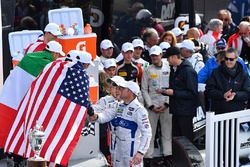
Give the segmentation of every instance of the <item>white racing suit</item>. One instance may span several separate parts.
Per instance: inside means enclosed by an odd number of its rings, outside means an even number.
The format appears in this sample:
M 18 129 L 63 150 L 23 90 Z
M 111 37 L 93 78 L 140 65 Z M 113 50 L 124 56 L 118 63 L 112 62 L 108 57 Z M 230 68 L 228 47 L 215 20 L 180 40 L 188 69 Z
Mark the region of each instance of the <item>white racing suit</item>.
M 102 98 L 98 100 L 97 104 L 93 105 L 94 110 L 98 113 L 108 112 L 108 110 L 110 110 L 114 111 L 118 106 L 120 102 L 119 102 L 112 96 L 106 95 L 108 96 L 102 97 Z M 113 164 L 113 160 L 112 159 L 114 151 L 115 135 L 114 131 L 114 127 L 112 125 L 110 121 L 109 125 L 110 135 L 110 147 L 111 161 L 111 165 Z
M 162 152 L 164 156 L 172 155 L 172 114 L 169 113 L 169 108 L 165 108 L 164 112 L 158 113 L 157 113 L 153 111 L 148 108 L 149 107 L 153 105 L 157 107 L 165 105 L 169 103 L 169 98 L 168 96 L 164 96 L 156 92 L 156 89 L 160 89 L 167 88 L 169 87 L 169 83 L 170 69 L 168 62 L 164 60 L 161 67 L 158 67 L 152 64 L 143 72 L 141 85 L 141 89 L 143 97 L 145 101 L 146 106 L 148 109 L 150 123 L 151 123 L 152 132 L 152 136 L 150 146 L 145 156 L 145 158 L 153 158 L 154 154 L 154 151 L 155 135 L 157 131 L 158 122 L 160 122 L 161 128 L 161 134 Z
M 143 167 L 143 162 L 135 166 L 132 161 L 133 157 L 138 151 L 145 154 L 149 146 L 152 134 L 147 112 L 145 108 L 141 105 L 137 98 L 136 98 L 128 105 L 121 103 L 118 105 L 117 109 L 113 110 L 107 110 L 107 112 L 103 112 L 98 114 L 98 122 L 103 123 L 111 121 L 111 123 L 114 128 L 115 137 L 114 144 L 114 150 L 112 160 L 113 158 L 113 167 Z

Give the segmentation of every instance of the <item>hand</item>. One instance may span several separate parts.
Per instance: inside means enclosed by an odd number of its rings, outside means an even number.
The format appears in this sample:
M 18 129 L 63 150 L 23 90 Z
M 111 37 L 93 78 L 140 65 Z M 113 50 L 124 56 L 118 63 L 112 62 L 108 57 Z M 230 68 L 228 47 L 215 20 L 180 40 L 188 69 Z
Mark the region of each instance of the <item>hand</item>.
M 228 90 L 225 94 L 224 92 L 224 98 L 226 99 L 231 95 L 232 91 L 232 89 Z
M 157 113 L 158 111 L 157 107 L 154 106 L 151 110 L 152 111 Z
M 162 105 L 156 108 L 157 110 L 157 112 L 164 112 L 166 108 L 166 106 L 164 105 Z
M 132 162 L 133 160 L 133 164 L 136 165 L 140 164 L 142 162 L 143 156 L 142 154 L 137 152 L 134 156 Z
M 89 116 L 89 121 L 92 122 L 93 122 L 98 118 L 98 114 L 96 113 L 95 112 L 93 116 Z
M 235 92 L 232 92 L 231 95 L 226 98 L 226 100 L 227 102 L 233 100 L 236 94 Z
M 247 44 L 249 48 L 250 46 L 250 38 L 248 37 L 244 37 L 243 39 Z
M 91 107 L 91 103 L 87 108 L 87 113 L 89 116 L 93 116 L 94 114 L 94 110 L 92 106 Z
M 172 89 L 167 89 L 163 92 L 166 94 L 170 96 L 172 96 L 174 94 L 174 90 Z
M 164 90 L 163 89 L 159 89 L 159 88 L 155 90 L 156 92 L 156 93 L 160 94 L 164 92 Z

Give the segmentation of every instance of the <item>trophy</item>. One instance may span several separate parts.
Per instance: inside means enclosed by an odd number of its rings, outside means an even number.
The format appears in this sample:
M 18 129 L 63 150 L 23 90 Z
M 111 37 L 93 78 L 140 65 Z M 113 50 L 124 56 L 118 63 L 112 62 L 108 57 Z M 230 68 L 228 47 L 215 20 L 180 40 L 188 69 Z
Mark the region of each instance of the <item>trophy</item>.
M 33 150 L 35 155 L 32 158 L 28 159 L 28 167 L 43 166 L 45 167 L 46 165 L 46 161 L 41 157 L 39 155 L 45 140 L 45 135 L 43 129 L 44 128 L 37 123 L 39 122 L 36 122 L 36 124 L 33 129 L 30 129 L 29 134 L 29 142 L 31 146 L 32 150 Z

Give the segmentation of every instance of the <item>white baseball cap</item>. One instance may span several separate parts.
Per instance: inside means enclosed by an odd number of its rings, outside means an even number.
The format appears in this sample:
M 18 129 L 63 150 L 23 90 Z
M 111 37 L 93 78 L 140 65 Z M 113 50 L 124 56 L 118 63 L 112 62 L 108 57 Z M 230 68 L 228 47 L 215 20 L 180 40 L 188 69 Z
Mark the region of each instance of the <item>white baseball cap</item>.
M 103 42 L 100 43 L 100 48 L 103 49 L 107 49 L 112 47 L 113 49 L 114 47 L 111 41 L 107 39 L 105 39 L 101 41 Z
M 107 69 L 111 67 L 116 67 L 116 60 L 112 58 L 105 60 L 104 63 L 104 68 Z
M 74 62 L 80 61 L 80 54 L 78 50 L 71 50 L 67 53 L 66 57 Z
M 60 27 L 55 23 L 50 23 L 48 24 L 47 24 L 44 30 L 45 32 L 49 32 L 55 36 L 63 35 L 62 34 L 60 30 Z
M 52 52 L 58 53 L 62 56 L 65 56 L 65 54 L 62 50 L 62 45 L 59 43 L 55 41 L 52 41 L 48 42 L 45 49 Z
M 178 27 L 176 27 L 171 30 L 174 34 L 176 37 L 184 33 L 182 32 L 184 31 L 180 31 L 182 30 Z
M 125 81 L 126 82 L 124 78 L 120 76 L 114 76 L 111 78 L 108 79 L 112 81 L 115 83 L 119 86 L 124 85 Z
M 187 39 L 185 40 L 181 43 L 180 44 L 178 47 L 181 49 L 181 48 L 185 48 L 189 50 L 194 51 L 195 47 L 194 42 L 190 40 Z
M 134 51 L 134 47 L 132 43 L 128 42 L 127 42 L 123 44 L 122 47 L 122 51 L 125 52 L 130 51 Z
M 92 61 L 92 57 L 90 53 L 85 51 L 79 51 L 80 58 L 80 62 L 85 64 L 89 64 L 93 66 L 95 66 L 95 65 Z
M 132 81 L 127 81 L 123 80 L 125 81 L 119 83 L 118 86 L 125 87 L 123 88 L 127 88 L 131 91 L 137 96 L 138 96 L 140 92 L 140 88 L 138 84 Z
M 132 42 L 134 48 L 139 47 L 144 48 L 144 44 L 142 40 L 140 39 L 134 39 Z
M 167 42 L 161 42 L 160 45 L 159 45 L 162 50 L 165 50 L 169 48 L 170 47 L 171 47 L 169 43 Z
M 155 45 L 151 47 L 149 51 L 150 55 L 158 55 L 162 54 L 162 50 L 159 46 Z

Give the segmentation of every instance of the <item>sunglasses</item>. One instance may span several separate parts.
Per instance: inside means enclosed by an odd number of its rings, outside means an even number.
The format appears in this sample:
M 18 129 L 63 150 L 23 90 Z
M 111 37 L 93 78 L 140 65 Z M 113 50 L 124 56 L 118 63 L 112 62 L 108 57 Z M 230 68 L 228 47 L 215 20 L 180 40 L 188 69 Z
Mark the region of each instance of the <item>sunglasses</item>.
M 220 18 L 221 21 L 226 21 L 226 22 L 230 20 L 227 18 Z
M 233 61 L 237 58 L 231 58 L 225 57 L 225 61 Z

